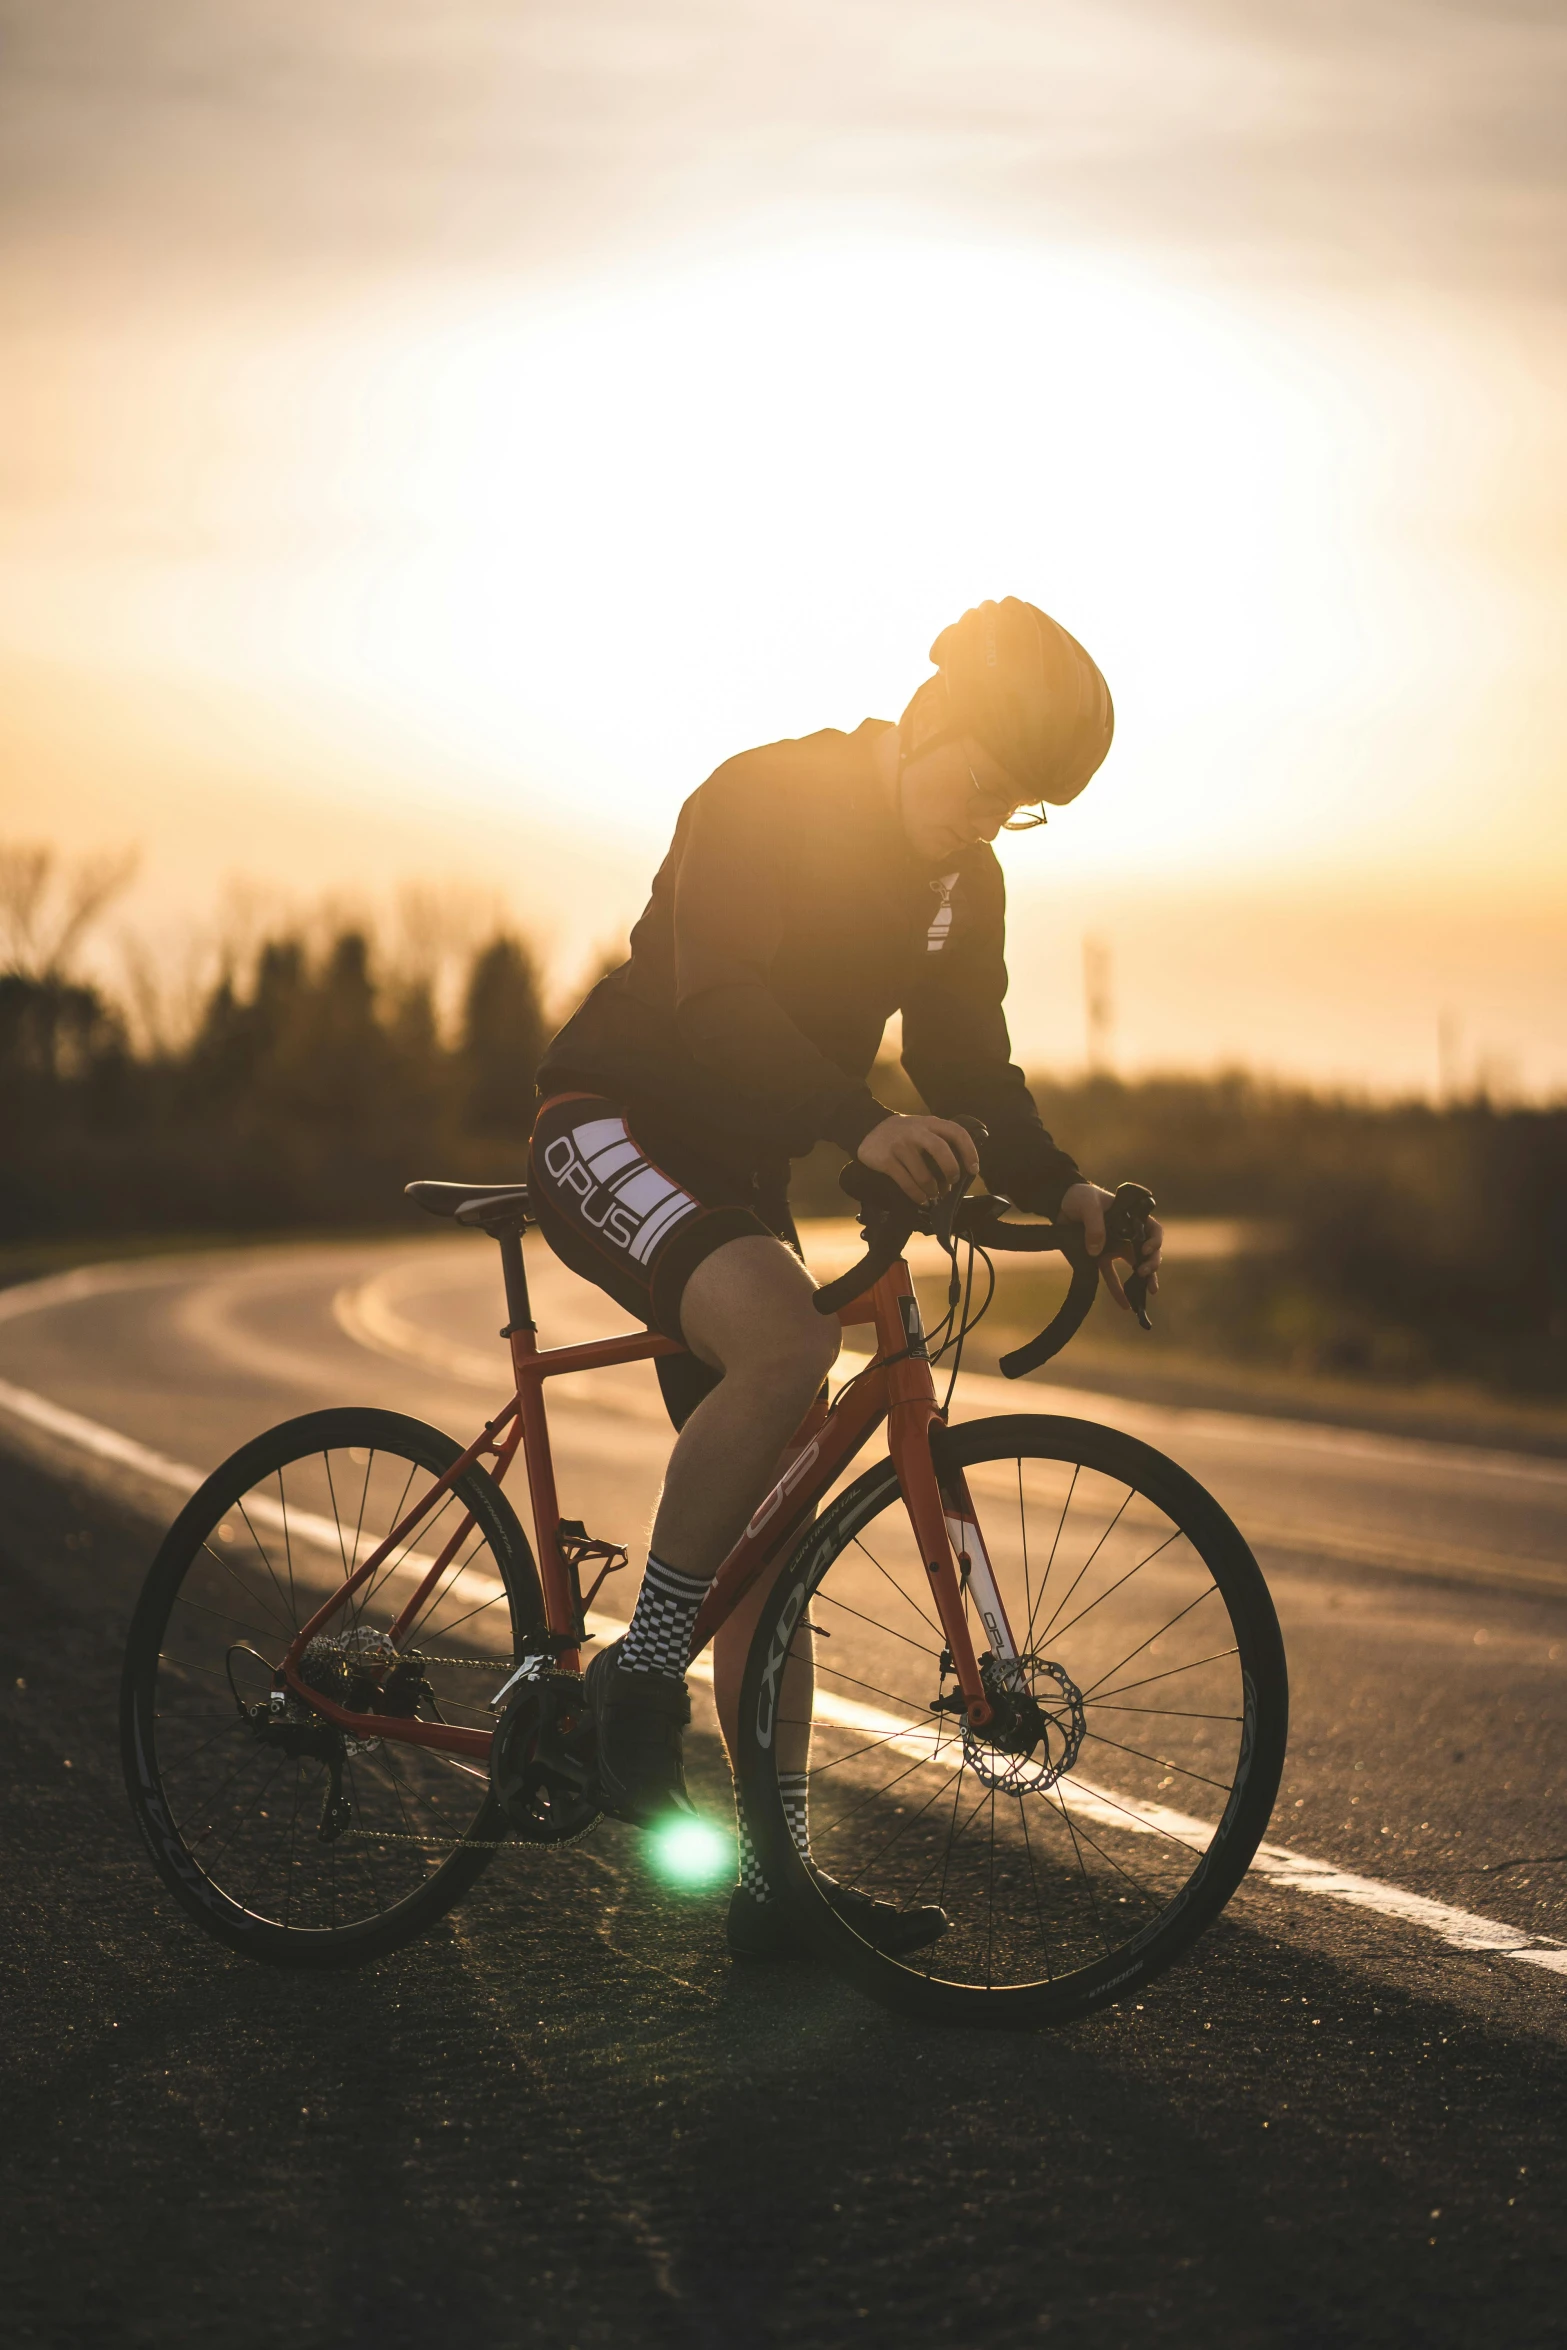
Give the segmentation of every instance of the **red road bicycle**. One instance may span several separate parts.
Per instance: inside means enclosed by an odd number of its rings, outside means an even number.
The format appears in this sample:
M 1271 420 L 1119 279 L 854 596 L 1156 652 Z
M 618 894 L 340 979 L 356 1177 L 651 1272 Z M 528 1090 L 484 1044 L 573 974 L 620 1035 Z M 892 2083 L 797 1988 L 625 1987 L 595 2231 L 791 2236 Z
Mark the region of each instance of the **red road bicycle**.
M 1092 1305 L 1097 1275 L 1076 1228 L 1007 1222 L 1005 1201 L 950 1199 L 924 1214 L 857 1167 L 867 1252 L 817 1303 L 873 1333 L 874 1353 L 801 1427 L 796 1454 L 727 1558 L 697 1623 L 697 1654 L 758 1577 L 771 1577 L 742 1684 L 741 1792 L 764 1866 L 816 1951 L 884 2004 L 940 2018 L 1012 2025 L 1063 2021 L 1125 1994 L 1174 1960 L 1224 1907 L 1264 1834 L 1282 1770 L 1287 1724 L 1286 1662 L 1273 1605 L 1249 1548 L 1220 1506 L 1178 1466 L 1128 1435 L 1073 1418 L 1017 1413 L 953 1425 L 938 1395 L 904 1248 L 914 1228 L 936 1232 L 952 1259 L 946 1344 L 970 1326 L 975 1250 L 1059 1248 L 1074 1267 L 1069 1295 L 1047 1332 L 1002 1363 L 1015 1376 L 1060 1349 Z M 417 1420 L 377 1408 L 318 1410 L 259 1435 L 213 1473 L 178 1516 L 155 1559 L 129 1635 L 122 1713 L 125 1770 L 138 1824 L 163 1881 L 209 1932 L 248 1957 L 307 1968 L 348 1965 L 393 1951 L 450 1909 L 502 1845 L 521 1853 L 580 1837 L 600 1816 L 579 1670 L 598 1582 L 625 1554 L 560 1514 L 544 1401 L 545 1380 L 678 1351 L 646 1332 L 541 1351 L 523 1268 L 526 1186 L 417 1183 L 413 1198 L 500 1243 L 515 1394 L 467 1447 Z M 941 1940 L 901 1959 L 871 1948 L 821 1896 L 790 1835 L 779 1771 L 808 1766 L 810 1831 L 817 1866 L 900 1907 L 938 1901 L 950 1922 Z M 502 1484 L 521 1450 L 536 1541 L 531 1546 Z M 843 1472 L 884 1424 L 888 1454 L 836 1493 Z M 1123 1186 L 1122 1215 L 1153 1203 Z M 958 1250 L 971 1251 L 960 1304 Z

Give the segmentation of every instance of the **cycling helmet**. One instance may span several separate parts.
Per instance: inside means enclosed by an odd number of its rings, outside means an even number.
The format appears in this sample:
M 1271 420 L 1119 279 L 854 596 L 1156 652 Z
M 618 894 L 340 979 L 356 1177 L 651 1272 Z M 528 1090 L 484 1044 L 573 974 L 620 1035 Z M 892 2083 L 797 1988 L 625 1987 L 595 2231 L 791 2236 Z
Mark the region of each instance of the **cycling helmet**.
M 1017 782 L 1022 794 L 1062 807 L 1079 794 L 1110 751 L 1115 716 L 1108 686 L 1092 658 L 1071 634 L 1034 605 L 1009 597 L 972 608 L 937 636 L 928 655 L 940 674 L 923 685 L 912 706 L 914 742 L 923 750 L 940 734 L 963 733 L 975 737 Z

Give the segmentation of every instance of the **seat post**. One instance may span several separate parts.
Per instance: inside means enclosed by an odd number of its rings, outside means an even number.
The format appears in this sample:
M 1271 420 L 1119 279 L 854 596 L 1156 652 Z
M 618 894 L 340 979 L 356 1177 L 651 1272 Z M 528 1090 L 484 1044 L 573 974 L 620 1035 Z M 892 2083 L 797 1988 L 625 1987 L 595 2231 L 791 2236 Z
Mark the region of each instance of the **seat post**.
M 509 1337 L 513 1330 L 534 1330 L 522 1245 L 521 1230 L 514 1225 L 493 1233 L 500 1247 L 508 1320 L 503 1336 Z

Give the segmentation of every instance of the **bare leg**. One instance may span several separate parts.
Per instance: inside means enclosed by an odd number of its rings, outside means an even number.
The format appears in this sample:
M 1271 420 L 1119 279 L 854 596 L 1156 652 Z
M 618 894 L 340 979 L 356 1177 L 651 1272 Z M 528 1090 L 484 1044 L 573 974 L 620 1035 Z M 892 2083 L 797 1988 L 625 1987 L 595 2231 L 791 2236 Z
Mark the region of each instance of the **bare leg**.
M 689 1575 L 711 1578 L 789 1456 L 785 1453 L 838 1351 L 839 1325 L 815 1313 L 811 1277 L 783 1243 L 757 1238 L 732 1242 L 702 1263 L 687 1283 L 682 1302 L 682 1330 L 693 1353 L 725 1376 L 689 1417 L 672 1453 L 652 1535 L 652 1549 L 668 1564 Z M 715 1688 L 723 1733 L 733 1761 L 737 1748 L 739 1690 L 751 1636 L 770 1584 L 764 1578 L 720 1629 L 714 1644 Z M 806 1768 L 813 1679 L 808 1649 L 800 1642 L 787 1670 L 783 1693 L 788 1732 L 780 1737 L 780 1763 L 788 1771 Z
M 780 1455 L 800 1423 L 838 1351 L 839 1325 L 816 1314 L 812 1301 L 815 1285 L 799 1260 L 781 1242 L 757 1237 L 732 1241 L 699 1264 L 685 1286 L 680 1314 L 686 1343 L 701 1361 L 723 1374 L 720 1384 L 696 1408 L 681 1431 L 671 1454 L 651 1537 L 655 1553 L 683 1574 L 711 1580 L 775 1475 Z

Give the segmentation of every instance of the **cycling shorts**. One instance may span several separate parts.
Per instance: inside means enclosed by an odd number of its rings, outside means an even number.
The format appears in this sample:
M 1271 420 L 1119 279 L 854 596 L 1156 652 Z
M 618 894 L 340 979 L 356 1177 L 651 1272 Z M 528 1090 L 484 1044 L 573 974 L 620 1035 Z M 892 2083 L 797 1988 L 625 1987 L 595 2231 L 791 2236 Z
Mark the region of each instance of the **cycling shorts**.
M 685 1285 L 698 1265 L 733 1239 L 775 1237 L 801 1253 L 787 1202 L 788 1159 L 757 1165 L 725 1149 L 719 1139 L 698 1137 L 652 1108 L 585 1091 L 556 1093 L 538 1111 L 530 1147 L 530 1207 L 553 1254 L 647 1325 L 683 1343 L 679 1309 Z M 670 1415 L 678 1427 L 719 1377 L 691 1355 L 659 1358 L 656 1367 Z

